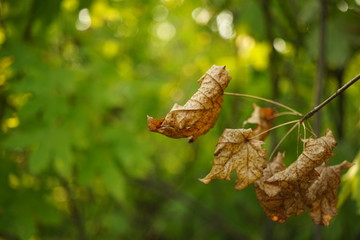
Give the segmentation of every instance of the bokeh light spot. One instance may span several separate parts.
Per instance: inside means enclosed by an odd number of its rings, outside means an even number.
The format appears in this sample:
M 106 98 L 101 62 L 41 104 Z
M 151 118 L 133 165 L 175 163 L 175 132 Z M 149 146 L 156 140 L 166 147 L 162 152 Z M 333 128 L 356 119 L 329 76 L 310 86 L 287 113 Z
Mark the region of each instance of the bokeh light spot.
M 233 23 L 233 16 L 232 12 L 228 10 L 224 10 L 219 14 L 218 15 L 216 19 L 218 30 L 221 37 L 225 39 L 230 39 L 235 37 L 235 33 Z
M 112 58 L 116 56 L 118 54 L 120 47 L 118 42 L 113 40 L 107 40 L 109 41 L 105 41 L 104 45 L 103 43 L 102 51 L 105 57 Z
M 20 184 L 20 182 L 19 178 L 15 175 L 11 173 L 8 176 L 8 178 L 9 186 L 14 189 L 18 188 Z
M 345 1 L 341 1 L 337 3 L 337 8 L 342 12 L 347 12 L 349 8 L 349 6 L 347 2 Z
M 5 125 L 9 128 L 14 128 L 18 127 L 18 126 L 20 122 L 18 117 L 16 116 L 9 118 L 5 120 Z
M 67 11 L 71 12 L 76 10 L 78 6 L 78 1 L 76 0 L 63 0 L 61 4 L 62 9 L 66 10 Z
M 6 38 L 5 32 L 3 28 L 0 28 L 0 45 L 4 43 Z
M 280 52 L 281 53 L 285 53 L 286 51 L 286 43 L 283 39 L 279 38 L 275 38 L 273 44 L 274 47 L 276 51 Z
M 238 50 L 238 54 L 242 57 L 248 57 L 251 51 L 255 45 L 255 41 L 251 36 L 242 34 L 243 35 L 239 35 L 236 39 L 236 45 Z
M 157 24 L 155 27 L 155 32 L 157 37 L 162 40 L 166 41 L 170 40 L 174 37 L 176 33 L 176 29 L 174 26 L 174 25 L 169 22 L 164 22 Z
M 211 15 L 210 11 L 205 8 L 197 8 L 192 11 L 192 17 L 195 21 L 197 24 L 202 25 L 206 25 L 209 21 L 211 19 Z
M 76 23 L 76 29 L 80 31 L 83 31 L 89 29 L 91 25 L 91 19 L 89 11 L 87 8 L 83 8 L 85 9 L 80 10 L 78 17 L 78 19 Z

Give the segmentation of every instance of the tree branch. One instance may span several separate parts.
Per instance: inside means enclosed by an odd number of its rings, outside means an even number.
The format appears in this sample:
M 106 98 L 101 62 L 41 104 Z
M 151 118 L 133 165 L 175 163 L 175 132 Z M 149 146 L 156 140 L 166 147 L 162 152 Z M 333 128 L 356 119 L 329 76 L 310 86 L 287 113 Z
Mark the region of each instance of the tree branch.
M 331 101 L 342 93 L 349 87 L 359 80 L 360 78 L 360 74 L 359 74 L 351 80 L 340 88 L 332 95 L 320 104 L 318 105 L 312 110 L 306 114 L 300 119 L 300 123 L 304 122 L 305 120 L 310 118 L 311 117 L 322 108 Z
M 76 202 L 74 198 L 73 193 L 68 183 L 64 178 L 60 177 L 59 178 L 61 184 L 64 188 L 67 194 L 70 212 L 77 230 L 78 232 L 78 239 L 81 240 L 87 240 L 88 238 L 86 235 L 86 233 L 82 218 L 79 210 L 76 204 Z

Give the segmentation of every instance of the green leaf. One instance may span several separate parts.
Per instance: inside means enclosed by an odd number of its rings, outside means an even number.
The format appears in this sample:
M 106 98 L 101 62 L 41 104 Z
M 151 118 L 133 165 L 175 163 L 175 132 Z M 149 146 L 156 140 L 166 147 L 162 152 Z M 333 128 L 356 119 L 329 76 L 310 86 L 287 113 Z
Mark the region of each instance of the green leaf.
M 353 162 L 355 165 L 353 166 L 343 175 L 342 180 L 342 189 L 339 195 L 339 201 L 338 206 L 344 205 L 343 204 L 348 197 L 350 197 L 357 203 L 358 211 L 359 215 L 360 213 L 360 172 L 359 168 L 360 164 L 360 150 L 359 152 L 355 158 L 354 158 Z
M 29 167 L 30 171 L 34 174 L 38 174 L 47 168 L 49 165 L 51 153 L 51 142 L 45 140 L 35 145 L 35 146 L 32 150 L 31 154 L 29 158 Z
M 111 159 L 103 159 L 102 162 L 102 178 L 107 189 L 110 193 L 117 201 L 122 202 L 126 201 L 126 187 L 124 177 L 122 176 L 114 163 Z
M 55 168 L 58 173 L 64 177 L 70 177 L 71 175 L 71 171 L 73 167 L 73 156 L 71 148 L 71 135 L 65 130 L 67 129 L 57 129 L 54 135 L 56 142 L 54 142 L 52 147 L 54 152 L 54 160 Z

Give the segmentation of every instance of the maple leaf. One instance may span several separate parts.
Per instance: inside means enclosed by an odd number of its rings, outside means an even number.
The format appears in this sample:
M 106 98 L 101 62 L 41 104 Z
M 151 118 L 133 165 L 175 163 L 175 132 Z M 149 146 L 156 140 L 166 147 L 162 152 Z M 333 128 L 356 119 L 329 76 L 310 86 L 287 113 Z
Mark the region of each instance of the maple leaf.
M 198 81 L 201 85 L 195 94 L 188 100 L 184 106 L 175 104 L 164 119 L 155 119 L 149 116 L 148 117 L 148 127 L 150 131 L 157 132 L 172 138 L 181 138 L 188 137 L 190 142 L 194 141 L 197 137 L 206 133 L 215 124 L 219 114 L 223 100 L 223 96 L 224 90 L 227 86 L 231 78 L 224 66 L 219 66 L 213 65 Z
M 340 181 L 340 173 L 343 168 L 349 168 L 352 164 L 346 161 L 341 164 L 333 166 L 320 165 L 325 163 L 332 154 L 331 153 L 336 144 L 336 142 L 330 130 L 328 130 L 325 136 L 315 139 L 310 138 L 305 141 L 305 149 L 298 159 L 287 168 L 283 164 L 283 154 L 278 154 L 272 162 L 268 163 L 264 170 L 263 177 L 255 182 L 255 189 L 257 197 L 264 211 L 269 218 L 275 221 L 284 222 L 292 215 L 297 215 L 305 211 L 308 206 L 312 209 L 308 213 L 316 224 L 328 225 L 332 217 L 337 215 L 337 194 Z
M 263 176 L 255 182 L 255 186 L 259 188 L 264 191 L 265 191 L 264 188 L 270 186 L 268 187 L 272 187 L 272 185 L 265 185 L 263 184 L 265 180 L 269 179 L 271 177 L 276 173 L 281 171 L 285 169 L 286 167 L 283 162 L 283 161 L 285 154 L 286 153 L 281 153 L 279 152 L 273 159 L 272 161 L 267 163 L 266 168 L 264 168 L 263 172 Z
M 346 161 L 345 161 L 340 164 L 332 166 L 320 166 L 315 169 L 320 175 L 318 179 L 312 183 L 306 196 L 310 209 L 309 215 L 313 219 L 314 223 L 323 225 L 328 226 L 332 217 L 337 215 L 337 203 L 338 189 L 340 182 L 341 170 L 345 168 L 349 168 L 353 165 Z
M 278 191 L 276 195 L 270 197 L 266 192 L 270 190 L 265 188 L 273 187 L 274 186 L 264 184 L 264 182 L 275 174 L 285 169 L 285 165 L 283 163 L 284 153 L 278 153 L 278 155 L 272 160 L 274 161 L 269 162 L 263 172 L 263 177 L 262 177 L 254 183 L 255 189 L 256 194 L 260 204 L 264 211 L 267 216 L 274 221 L 277 221 L 281 223 L 285 222 L 290 216 L 295 214 L 297 215 L 301 213 L 306 209 L 306 205 L 301 196 L 299 192 L 295 191 L 290 191 L 286 189 L 281 189 L 281 191 Z
M 263 169 L 266 165 L 265 155 L 265 151 L 262 147 L 263 142 L 252 138 L 253 134 L 251 129 L 225 129 L 219 139 L 214 153 L 215 157 L 212 169 L 207 176 L 199 180 L 206 184 L 210 183 L 212 179 L 221 179 L 230 180 L 231 171 L 236 171 L 237 179 L 235 189 L 239 190 L 243 189 L 261 177 L 263 173 Z
M 278 112 L 271 108 L 262 108 L 255 104 L 253 104 L 253 108 L 254 108 L 253 112 L 250 118 L 243 122 L 243 126 L 249 123 L 256 124 L 258 125 L 253 129 L 253 135 L 257 137 L 255 138 L 259 140 L 264 140 L 269 133 L 270 132 L 265 132 L 264 134 L 260 134 L 263 132 L 270 129 L 272 126 L 273 122 L 275 118 L 275 114 Z
M 265 184 L 271 184 L 275 186 L 272 188 L 270 187 L 266 188 L 268 196 L 272 196 L 276 195 L 281 188 L 287 188 L 290 190 L 298 189 L 302 189 L 306 190 L 309 186 L 311 182 L 318 178 L 319 174 L 314 168 L 318 166 L 327 161 L 332 154 L 333 149 L 336 145 L 336 142 L 332 133 L 330 130 L 327 130 L 326 135 L 322 137 L 314 139 L 310 138 L 305 140 L 305 147 L 303 151 L 297 159 L 297 160 L 284 170 L 275 174 L 270 178 L 266 180 Z

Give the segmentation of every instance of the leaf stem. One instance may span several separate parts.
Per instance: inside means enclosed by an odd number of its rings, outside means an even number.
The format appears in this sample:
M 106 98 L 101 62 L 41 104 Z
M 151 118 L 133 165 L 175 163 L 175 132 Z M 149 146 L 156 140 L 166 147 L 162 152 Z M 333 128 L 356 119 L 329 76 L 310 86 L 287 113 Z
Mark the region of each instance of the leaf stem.
M 275 101 L 268 99 L 256 96 L 245 94 L 236 93 L 224 92 L 224 95 L 235 96 L 251 98 L 263 101 L 268 102 L 275 105 L 282 107 L 294 113 L 299 116 L 303 117 L 303 115 L 297 111 L 285 105 Z
M 300 123 L 298 119 L 297 121 L 288 131 L 281 139 L 275 147 L 272 152 L 269 158 L 269 159 L 273 159 L 272 158 L 274 154 L 278 148 L 291 132 L 298 126 L 299 126 Z
M 354 84 L 354 83 L 360 79 L 360 74 L 359 74 L 351 80 L 340 88 L 333 94 L 328 98 L 312 110 L 306 114 L 300 119 L 300 123 L 311 117 L 322 108 L 331 101 L 342 93 L 349 87 Z
M 250 138 L 251 139 L 253 139 L 264 134 L 265 133 L 266 133 L 277 128 L 279 128 L 283 126 L 289 125 L 295 123 L 296 123 L 300 120 L 294 120 L 292 121 L 286 122 L 273 127 L 266 130 Z
M 298 114 L 293 112 L 281 112 L 277 113 L 272 117 L 276 118 L 282 116 L 290 115 L 294 115 L 298 116 Z

